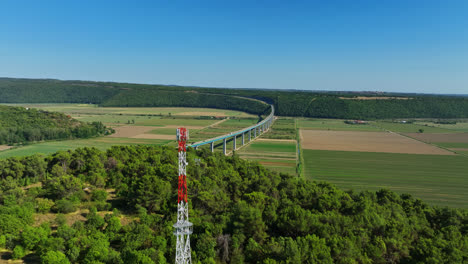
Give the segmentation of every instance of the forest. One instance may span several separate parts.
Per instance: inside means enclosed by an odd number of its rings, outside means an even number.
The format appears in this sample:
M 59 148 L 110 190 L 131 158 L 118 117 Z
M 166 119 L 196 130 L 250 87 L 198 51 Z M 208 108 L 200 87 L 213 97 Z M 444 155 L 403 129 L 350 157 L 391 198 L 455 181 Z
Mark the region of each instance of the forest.
M 105 127 L 101 122 L 93 122 L 89 123 L 81 122 L 61 113 L 55 112 L 50 112 L 34 109 L 27 109 L 22 107 L 0 106 L 0 144 L 8 144 L 23 143 L 46 140 L 59 139 L 86 138 L 113 133 L 113 129 Z
M 218 153 L 189 149 L 187 153 L 187 169 L 190 210 L 190 220 L 194 225 L 194 232 L 191 237 L 193 263 L 448 263 L 466 263 L 468 259 L 468 211 L 461 209 L 433 207 L 407 194 L 399 195 L 388 190 L 357 192 L 341 190 L 328 183 L 308 181 L 289 175 L 273 172 L 254 162 L 243 160 L 236 155 L 226 157 Z M 175 222 L 177 203 L 177 151 L 171 147 L 115 146 L 105 152 L 94 148 L 83 148 L 72 151 L 61 151 L 46 157 L 37 155 L 20 158 L 15 157 L 0 161 L 0 247 L 8 249 L 9 257 L 45 263 L 163 263 L 173 262 L 175 250 L 175 239 L 172 226 Z
M 0 103 L 92 103 L 104 106 L 157 106 L 204 107 L 219 108 L 243 111 L 253 114 L 264 114 L 267 108 L 264 104 L 248 99 L 256 99 L 275 106 L 276 115 L 283 116 L 352 119 L 426 118 L 468 118 L 468 97 L 418 94 L 403 94 L 372 92 L 326 92 L 295 90 L 249 89 L 208 88 L 198 87 L 167 85 L 155 85 L 120 83 L 80 81 L 65 81 L 45 79 L 24 79 L 0 78 Z M 369 98 L 364 100 L 358 96 Z

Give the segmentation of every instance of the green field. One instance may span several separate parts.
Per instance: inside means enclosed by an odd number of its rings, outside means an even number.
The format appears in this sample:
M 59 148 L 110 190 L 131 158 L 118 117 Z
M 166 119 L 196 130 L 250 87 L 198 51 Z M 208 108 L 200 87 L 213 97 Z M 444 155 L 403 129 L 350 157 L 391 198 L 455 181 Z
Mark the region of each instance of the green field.
M 350 131 L 382 131 L 381 129 L 376 127 L 371 124 L 347 124 L 343 122 L 346 120 L 332 119 L 298 119 L 298 127 L 303 129 L 324 130 Z
M 331 182 L 344 189 L 367 190 L 377 190 L 381 188 L 387 188 L 400 193 L 408 193 L 429 203 L 437 205 L 468 208 L 468 159 L 464 156 L 422 155 L 403 154 L 336 151 L 303 150 L 305 163 L 305 174 L 308 179 Z
M 423 134 L 424 133 L 456 133 L 460 131 L 451 130 L 443 128 L 427 126 L 415 124 L 404 123 L 400 123 L 388 122 L 380 121 L 373 123 L 377 126 L 383 129 L 401 133 L 418 133 L 420 128 L 424 130 Z
M 277 118 L 273 123 L 269 131 L 261 136 L 262 138 L 271 139 L 296 139 L 295 119 L 287 118 L 289 119 L 283 118 Z
M 261 141 L 255 141 L 243 148 L 238 151 L 239 156 L 245 159 L 257 161 L 262 164 L 271 169 L 280 172 L 296 175 L 296 141 Z
M 175 138 L 176 132 L 176 128 L 158 128 L 153 130 L 152 130 L 146 133 L 152 134 L 163 135 L 174 135 Z M 189 134 L 193 134 L 197 132 L 199 130 L 194 129 L 190 129 L 189 132 Z
M 207 126 L 214 123 L 219 120 L 192 119 L 194 118 L 162 118 L 158 116 L 151 116 L 119 115 L 91 115 L 87 114 L 83 115 L 73 116 L 73 117 L 81 121 L 90 122 L 95 121 L 99 121 L 105 124 L 110 125 L 126 125 L 151 126 L 180 125 L 191 126 Z
M 51 111 L 55 111 L 70 114 L 84 114 L 86 113 L 91 114 L 136 115 L 171 115 L 180 116 L 178 115 L 187 116 L 222 116 L 245 117 L 257 117 L 254 115 L 248 114 L 243 112 L 223 109 L 199 108 L 169 107 L 101 107 L 91 104 L 6 104 L 4 105 L 17 106 L 21 106 L 31 108 L 36 108 Z
M 60 150 L 65 150 L 78 148 L 83 147 L 95 147 L 102 150 L 109 148 L 114 145 L 136 145 L 140 144 L 145 145 L 162 145 L 166 144 L 170 142 L 169 140 L 147 139 L 116 138 L 106 137 L 98 137 L 100 138 L 82 139 L 72 140 L 56 141 L 52 141 L 40 143 L 33 144 L 12 149 L 0 152 L 0 159 L 5 158 L 16 156 L 24 156 L 31 155 L 39 153 L 44 154 L 49 154 L 54 153 Z
M 246 147 L 246 151 L 249 150 L 256 153 L 265 153 L 265 154 L 278 152 L 282 152 L 291 153 L 295 154 L 296 148 L 296 144 L 293 142 L 274 142 L 274 143 L 267 141 L 269 142 L 261 141 L 256 141 Z
M 433 127 L 441 128 L 451 130 L 462 132 L 468 132 L 468 122 L 457 122 L 457 124 L 438 124 L 431 122 L 416 122 L 416 124 L 425 126 L 425 125 Z
M 239 130 L 245 128 L 246 128 L 255 124 L 258 122 L 258 119 L 252 119 L 248 118 L 250 119 L 229 119 L 223 122 L 216 126 L 216 127 L 221 128 L 237 129 Z
M 446 148 L 468 148 L 468 143 L 454 142 L 435 142 L 437 143 L 433 143 L 433 144 Z

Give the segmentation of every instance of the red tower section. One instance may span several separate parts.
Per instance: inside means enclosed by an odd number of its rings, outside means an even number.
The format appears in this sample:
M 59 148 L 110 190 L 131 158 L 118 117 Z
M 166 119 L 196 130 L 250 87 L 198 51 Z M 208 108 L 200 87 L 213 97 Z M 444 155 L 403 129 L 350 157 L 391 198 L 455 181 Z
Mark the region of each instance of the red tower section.
M 180 175 L 179 173 L 178 184 L 178 203 L 182 202 L 183 200 L 186 204 L 187 202 L 187 184 L 185 172 L 185 165 L 183 169 L 179 169 Z M 178 131 L 178 153 L 182 152 L 185 154 L 186 150 L 187 132 L 186 128 L 179 128 Z M 179 166 L 181 166 L 181 162 L 179 160 Z

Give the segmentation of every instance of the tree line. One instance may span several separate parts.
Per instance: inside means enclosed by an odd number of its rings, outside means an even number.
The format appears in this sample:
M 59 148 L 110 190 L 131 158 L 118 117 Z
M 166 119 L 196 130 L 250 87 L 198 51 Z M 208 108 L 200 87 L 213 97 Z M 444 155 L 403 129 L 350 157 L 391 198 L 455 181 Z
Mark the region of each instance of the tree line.
M 413 118 L 468 118 L 468 97 L 462 97 L 435 95 L 351 92 L 321 92 L 287 90 L 208 88 L 183 86 L 155 85 L 100 82 L 45 80 L 0 78 L 0 103 L 92 103 L 104 106 L 141 106 L 206 107 L 227 109 L 243 111 L 254 114 L 265 114 L 265 105 L 245 98 L 257 99 L 275 105 L 276 115 L 324 118 L 360 119 Z M 390 97 L 385 99 L 360 100 L 357 96 L 374 97 Z
M 78 121 L 61 113 L 44 111 L 35 109 L 27 109 L 20 107 L 0 106 L 0 144 L 10 144 L 57 139 L 85 138 L 112 133 L 113 129 L 105 127 L 101 122 L 95 122 L 87 123 Z
M 270 171 L 257 163 L 202 150 L 196 151 L 189 149 L 187 156 L 188 187 L 190 203 L 190 219 L 194 224 L 194 232 L 191 237 L 193 263 L 463 263 L 468 261 L 468 212 L 463 209 L 433 207 L 407 194 L 400 195 L 385 189 L 375 192 L 343 191 L 328 183 L 308 181 L 289 175 Z M 61 151 L 46 157 L 38 155 L 0 160 L 0 246 L 9 249 L 13 258 L 35 257 L 46 263 L 164 263 L 173 262 L 176 244 L 172 225 L 176 222 L 177 170 L 177 150 L 167 147 L 129 146 L 115 146 L 105 152 L 94 148 L 83 148 L 72 151 Z M 52 214 L 56 216 L 39 222 L 37 216 Z M 83 219 L 72 220 L 75 215 L 84 215 Z

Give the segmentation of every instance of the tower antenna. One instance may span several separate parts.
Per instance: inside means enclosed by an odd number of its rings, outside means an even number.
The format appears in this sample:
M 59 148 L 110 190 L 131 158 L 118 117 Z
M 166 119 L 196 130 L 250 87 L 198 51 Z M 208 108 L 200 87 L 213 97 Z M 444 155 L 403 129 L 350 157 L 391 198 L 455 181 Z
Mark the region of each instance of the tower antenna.
M 185 128 L 178 128 L 176 134 L 177 134 L 178 148 L 178 163 L 179 167 L 178 180 L 178 197 L 177 222 L 173 226 L 175 229 L 174 234 L 177 238 L 175 264 L 192 264 L 191 258 L 190 235 L 193 232 L 192 229 L 193 224 L 189 220 L 187 193 L 186 168 L 187 163 L 186 158 L 186 142 L 188 139 L 188 130 Z

